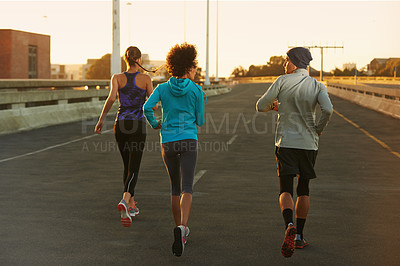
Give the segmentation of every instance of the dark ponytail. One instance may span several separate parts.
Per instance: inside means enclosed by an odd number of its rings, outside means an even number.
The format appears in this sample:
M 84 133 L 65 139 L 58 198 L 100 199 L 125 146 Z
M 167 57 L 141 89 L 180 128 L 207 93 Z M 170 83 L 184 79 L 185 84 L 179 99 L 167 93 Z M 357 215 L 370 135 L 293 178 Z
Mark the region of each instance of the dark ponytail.
M 141 58 L 141 52 L 137 47 L 131 46 L 127 48 L 124 55 L 124 59 L 127 63 L 129 66 L 133 66 L 136 64 L 142 69 L 147 72 L 155 73 L 157 71 L 163 67 L 165 66 L 163 65 L 154 70 L 148 70 L 142 66 L 135 60 L 139 60 L 137 59 Z

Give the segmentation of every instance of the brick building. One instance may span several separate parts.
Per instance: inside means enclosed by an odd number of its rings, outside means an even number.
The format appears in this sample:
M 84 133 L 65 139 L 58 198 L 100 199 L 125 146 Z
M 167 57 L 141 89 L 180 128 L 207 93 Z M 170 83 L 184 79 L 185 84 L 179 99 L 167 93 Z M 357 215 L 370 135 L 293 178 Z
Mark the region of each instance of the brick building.
M 0 78 L 21 79 L 36 78 L 43 79 L 47 79 L 51 77 L 50 50 L 50 35 L 45 35 L 8 29 L 0 29 Z

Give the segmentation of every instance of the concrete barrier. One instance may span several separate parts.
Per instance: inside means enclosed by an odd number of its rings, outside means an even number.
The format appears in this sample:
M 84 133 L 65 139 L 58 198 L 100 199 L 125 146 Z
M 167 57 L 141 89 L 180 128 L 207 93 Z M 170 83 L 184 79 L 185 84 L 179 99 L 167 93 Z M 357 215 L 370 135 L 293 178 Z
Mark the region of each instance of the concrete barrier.
M 380 112 L 398 119 L 400 119 L 400 89 L 393 89 L 374 87 L 359 85 L 355 85 L 334 83 L 326 82 L 329 94 L 337 96 L 355 103 L 367 108 Z
M 105 101 L 109 93 L 109 89 L 100 89 L 106 85 L 101 81 L 101 87 L 98 82 L 93 82 L 90 86 L 97 89 L 76 90 L 68 89 L 62 89 L 32 90 L 33 86 L 28 82 L 28 87 L 24 87 L 22 83 L 1 87 L 0 96 L 0 135 L 49 126 L 90 119 L 92 119 L 99 116 Z M 218 85 L 204 88 L 207 97 L 228 93 L 231 89 L 227 87 Z M 34 85 L 40 88 L 49 86 L 55 83 L 41 83 L 36 80 Z M 81 83 L 63 83 L 62 87 L 71 88 L 75 86 L 81 86 Z M 116 101 L 109 113 L 116 113 L 118 108 L 118 102 Z M 22 88 L 31 88 L 27 91 L 20 91 Z

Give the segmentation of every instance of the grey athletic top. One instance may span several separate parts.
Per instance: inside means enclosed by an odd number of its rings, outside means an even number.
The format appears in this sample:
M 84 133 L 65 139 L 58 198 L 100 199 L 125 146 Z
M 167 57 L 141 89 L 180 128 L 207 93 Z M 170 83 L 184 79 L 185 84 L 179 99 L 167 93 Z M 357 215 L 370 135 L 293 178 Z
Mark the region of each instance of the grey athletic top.
M 269 88 L 265 94 L 260 98 L 256 104 L 257 111 L 261 111 L 267 108 L 276 98 L 279 102 L 279 107 L 277 125 L 275 135 L 275 145 L 279 147 L 304 149 L 307 150 L 318 150 L 319 133 L 321 133 L 327 124 L 333 112 L 333 106 L 330 100 L 326 87 L 315 79 L 310 77 L 306 69 L 296 69 L 293 73 L 280 76 Z M 322 112 L 318 122 L 316 120 L 316 107 L 318 103 Z

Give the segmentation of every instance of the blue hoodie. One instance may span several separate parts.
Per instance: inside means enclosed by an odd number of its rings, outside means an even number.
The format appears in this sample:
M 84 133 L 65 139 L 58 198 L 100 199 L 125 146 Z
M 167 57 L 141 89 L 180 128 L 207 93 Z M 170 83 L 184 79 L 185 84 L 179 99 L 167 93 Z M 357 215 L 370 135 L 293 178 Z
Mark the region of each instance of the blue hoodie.
M 166 82 L 158 85 L 144 105 L 143 108 L 145 116 L 150 125 L 155 128 L 159 125 L 152 109 L 159 101 L 161 101 L 162 109 L 162 126 L 160 132 L 161 143 L 165 143 L 175 141 L 187 139 L 193 139 L 197 140 L 197 126 L 201 126 L 205 123 L 204 110 L 204 101 L 202 88 L 198 85 L 189 79 L 177 79 L 172 77 Z

